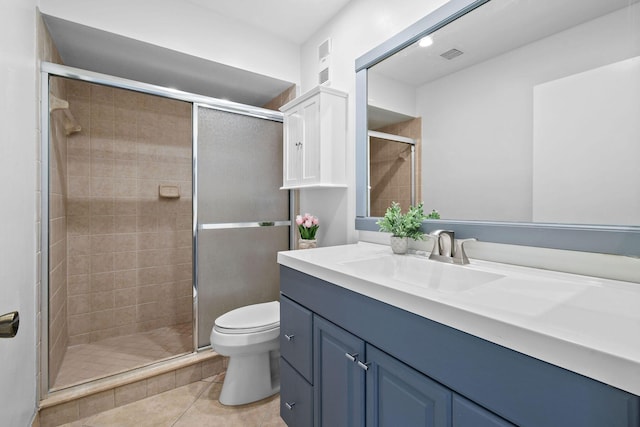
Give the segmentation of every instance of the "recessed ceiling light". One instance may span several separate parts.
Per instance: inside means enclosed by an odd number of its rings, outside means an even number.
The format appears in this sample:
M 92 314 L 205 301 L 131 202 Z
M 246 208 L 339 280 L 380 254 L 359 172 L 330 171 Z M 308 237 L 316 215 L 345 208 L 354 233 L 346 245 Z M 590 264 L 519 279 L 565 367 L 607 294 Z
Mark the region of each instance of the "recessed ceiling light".
M 427 36 L 420 39 L 419 43 L 418 43 L 420 47 L 427 47 L 432 45 L 433 43 L 433 39 L 430 37 L 432 36 Z

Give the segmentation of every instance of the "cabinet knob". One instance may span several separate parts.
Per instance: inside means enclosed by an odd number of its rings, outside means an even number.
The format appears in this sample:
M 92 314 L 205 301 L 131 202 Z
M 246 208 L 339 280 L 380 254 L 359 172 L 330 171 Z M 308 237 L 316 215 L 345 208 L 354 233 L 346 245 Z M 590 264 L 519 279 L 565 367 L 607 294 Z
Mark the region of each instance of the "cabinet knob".
M 293 334 L 289 335 L 285 334 L 284 336 L 287 340 L 288 341 L 292 341 L 294 339 L 295 335 Z
M 295 402 L 289 403 L 290 402 L 285 402 L 285 405 L 288 410 L 293 410 L 296 403 Z
M 357 361 L 357 363 L 363 370 L 368 371 L 369 367 L 369 366 L 371 363 L 372 362 L 367 362 Z
M 358 353 L 345 353 L 345 357 L 351 361 L 354 362 L 356 362 L 356 358 L 358 355 Z

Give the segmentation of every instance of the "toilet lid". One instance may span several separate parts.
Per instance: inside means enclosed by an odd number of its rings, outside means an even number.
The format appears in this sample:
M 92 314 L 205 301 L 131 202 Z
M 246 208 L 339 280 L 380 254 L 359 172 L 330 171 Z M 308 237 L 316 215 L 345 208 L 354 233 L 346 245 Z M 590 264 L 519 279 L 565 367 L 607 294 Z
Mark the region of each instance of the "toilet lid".
M 256 332 L 271 329 L 279 326 L 279 301 L 273 301 L 271 302 L 251 305 L 238 308 L 224 314 L 215 320 L 215 326 L 219 329 L 224 329 L 227 333 Z

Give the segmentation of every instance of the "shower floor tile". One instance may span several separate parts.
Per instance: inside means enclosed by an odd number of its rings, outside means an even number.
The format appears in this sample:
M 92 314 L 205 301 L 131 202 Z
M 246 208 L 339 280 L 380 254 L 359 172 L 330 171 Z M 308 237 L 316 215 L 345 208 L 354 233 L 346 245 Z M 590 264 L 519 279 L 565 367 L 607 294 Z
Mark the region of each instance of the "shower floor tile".
M 82 344 L 68 347 L 58 374 L 53 384 L 53 389 L 60 389 L 98 378 L 111 375 L 153 363 L 167 358 L 190 352 L 193 350 L 192 323 L 185 323 L 179 325 L 161 328 L 151 331 L 124 336 L 114 337 L 88 344 Z

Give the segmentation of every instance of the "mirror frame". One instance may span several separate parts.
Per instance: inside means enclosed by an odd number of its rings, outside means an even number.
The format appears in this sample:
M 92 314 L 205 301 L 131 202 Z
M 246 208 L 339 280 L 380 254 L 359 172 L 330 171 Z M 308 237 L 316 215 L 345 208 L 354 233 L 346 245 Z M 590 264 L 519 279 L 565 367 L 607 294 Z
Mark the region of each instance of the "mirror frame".
M 437 229 L 452 229 L 459 238 L 476 238 L 480 241 L 508 244 L 640 257 L 640 226 L 611 226 L 545 223 L 507 222 L 443 220 L 424 220 L 422 227 L 423 232 L 428 233 Z M 376 217 L 367 217 L 367 145 L 368 123 L 367 118 L 368 96 L 367 81 L 369 68 L 416 42 L 423 37 L 434 32 L 491 0 L 452 0 L 380 45 L 356 59 L 356 183 L 356 210 L 355 229 L 365 231 L 379 231 Z

